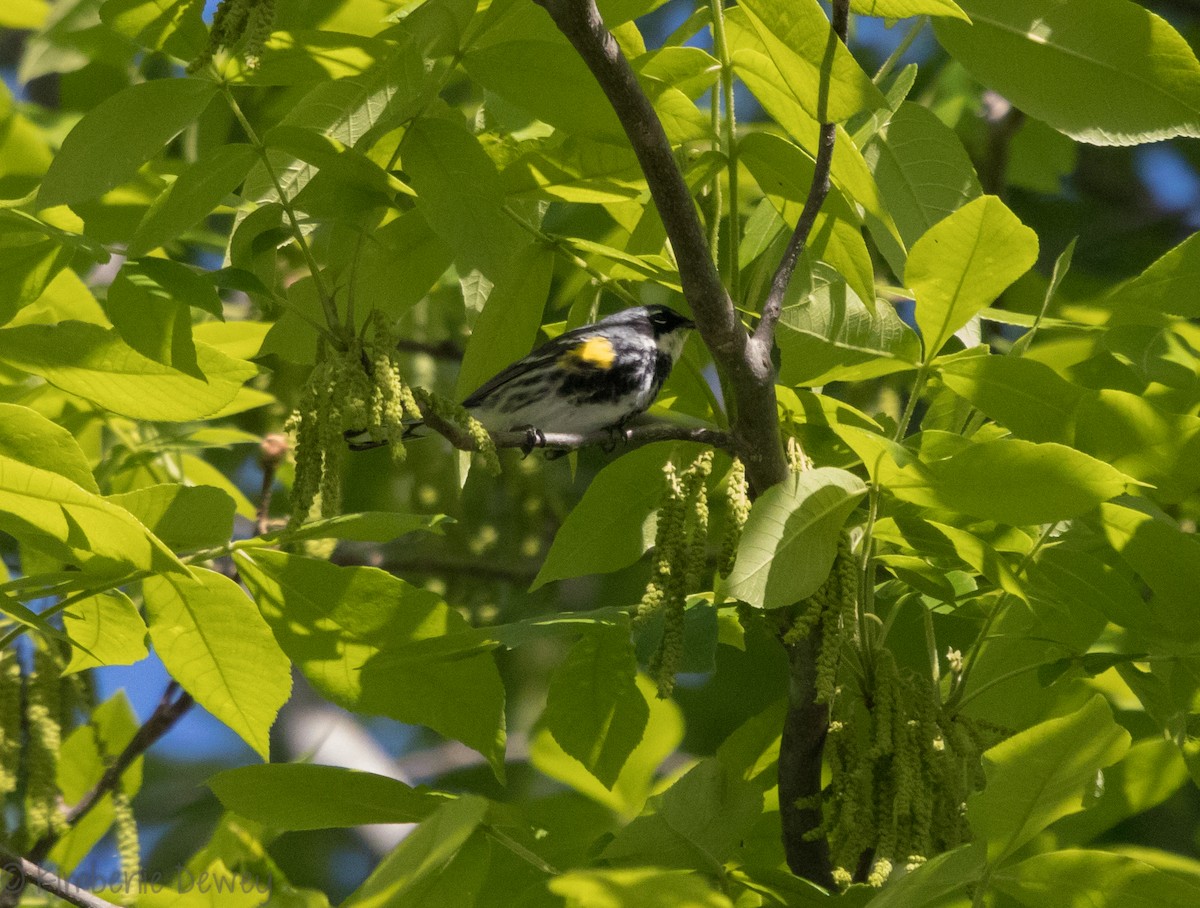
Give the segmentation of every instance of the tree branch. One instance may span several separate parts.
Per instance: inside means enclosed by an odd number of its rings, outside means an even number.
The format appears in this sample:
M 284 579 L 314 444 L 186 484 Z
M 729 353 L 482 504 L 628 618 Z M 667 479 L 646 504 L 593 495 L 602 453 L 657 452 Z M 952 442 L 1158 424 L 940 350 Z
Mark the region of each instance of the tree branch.
M 631 449 L 661 441 L 690 441 L 708 445 L 735 454 L 733 439 L 728 433 L 713 428 L 682 426 L 665 422 L 647 422 L 617 430 L 602 430 L 585 434 L 515 431 L 490 433 L 496 447 L 523 449 L 543 448 L 561 451 L 570 451 L 593 446 L 610 447 L 619 443 Z M 470 434 L 459 426 L 426 409 L 423 413 L 426 425 L 444 437 L 458 450 L 475 451 L 479 448 Z
M 73 827 L 94 808 L 104 796 L 115 790 L 125 770 L 171 729 L 180 718 L 190 709 L 194 702 L 190 694 L 181 691 L 177 682 L 172 681 L 168 685 L 158 706 L 89 792 L 73 807 L 66 812 L 66 822 Z
M 837 127 L 835 122 L 821 122 L 813 178 L 803 209 L 775 274 L 762 310 L 762 317 L 754 333 L 754 338 L 769 348 L 773 345 L 775 328 L 781 315 L 783 301 L 800 256 L 805 248 L 819 212 L 831 188 L 830 174 L 836 139 Z M 848 30 L 849 0 L 832 0 L 832 28 L 822 67 L 822 77 L 818 98 L 818 110 L 827 110 L 830 77 L 835 53 L 839 43 L 845 42 Z
M 0 867 L 10 876 L 3 887 L 5 895 L 15 892 L 18 898 L 26 885 L 30 883 L 52 895 L 79 908 L 119 908 L 115 904 L 104 899 L 61 878 L 26 858 L 21 857 L 0 846 Z
M 823 751 L 829 727 L 829 711 L 826 705 L 817 703 L 816 665 L 823 638 L 818 627 L 803 639 L 787 646 L 789 661 L 788 709 L 782 733 L 778 766 L 779 796 L 783 843 L 788 865 L 793 873 L 827 888 L 833 888 L 832 868 L 827 837 L 815 834 L 823 820 L 819 802 L 822 786 Z M 785 293 L 819 212 L 830 190 L 830 174 L 836 138 L 836 123 L 822 122 L 812 184 L 795 230 L 775 274 L 754 339 L 769 348 L 774 345 L 774 331 L 780 317 Z M 819 111 L 826 111 L 833 61 L 838 44 L 846 40 L 849 16 L 849 0 L 832 0 L 832 27 L 823 65 L 818 104 Z
M 697 322 L 698 330 L 720 368 L 729 378 L 735 405 L 734 444 L 747 469 L 752 486 L 758 493 L 784 479 L 788 471 L 780 437 L 770 348 L 748 335 L 721 280 L 711 254 L 694 203 L 659 118 L 630 65 L 602 21 L 594 0 L 533 0 L 543 7 L 595 76 L 622 125 L 641 166 L 678 263 L 683 291 Z
M 172 681 L 167 687 L 158 706 L 89 792 L 75 805 L 66 812 L 65 823 L 72 828 L 89 813 L 105 796 L 115 790 L 125 770 L 152 745 L 168 732 L 193 704 L 193 698 L 185 692 L 180 693 L 178 682 Z M 39 880 L 43 878 L 70 886 L 39 867 L 61 836 L 57 833 L 51 832 L 39 839 L 30 850 L 28 856 L 12 867 L 5 863 L 4 868 L 14 875 L 8 886 L 0 891 L 0 908 L 10 908 L 20 903 L 21 893 L 27 881 L 52 892 Z M 54 892 L 69 902 L 89 908 L 96 906 L 113 906 L 103 900 L 79 901 Z M 26 864 L 32 867 L 33 871 L 23 872 Z M 72 891 L 84 893 L 75 886 Z M 18 875 L 13 867 L 23 870 Z

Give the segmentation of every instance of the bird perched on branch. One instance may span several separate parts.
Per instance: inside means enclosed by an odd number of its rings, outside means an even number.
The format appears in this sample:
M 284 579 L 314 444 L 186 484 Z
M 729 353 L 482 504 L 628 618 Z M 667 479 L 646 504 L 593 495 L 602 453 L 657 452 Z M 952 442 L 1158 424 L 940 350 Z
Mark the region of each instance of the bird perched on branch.
M 462 405 L 489 431 L 526 430 L 580 435 L 620 427 L 650 406 L 680 355 L 693 322 L 667 306 L 653 305 L 623 309 L 593 324 L 571 330 L 541 346 L 497 374 L 464 400 Z M 345 433 L 351 449 L 362 450 L 382 445 L 365 430 Z M 414 421 L 407 435 L 422 424 Z

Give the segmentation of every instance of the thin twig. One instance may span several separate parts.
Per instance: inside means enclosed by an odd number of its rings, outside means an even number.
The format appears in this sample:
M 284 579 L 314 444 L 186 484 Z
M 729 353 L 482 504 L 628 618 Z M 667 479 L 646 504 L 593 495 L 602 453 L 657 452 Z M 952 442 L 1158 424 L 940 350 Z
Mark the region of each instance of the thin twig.
M 4 884 L 4 895 L 14 891 L 18 897 L 27 884 L 32 884 L 38 888 L 78 908 L 119 908 L 115 904 L 100 897 L 65 880 L 26 858 L 21 857 L 0 846 L 0 867 L 9 875 Z
M 263 470 L 263 474 L 258 507 L 256 511 L 256 531 L 259 536 L 266 534 L 270 528 L 270 508 L 275 477 L 278 467 L 287 453 L 289 445 L 287 436 L 281 433 L 269 433 L 263 440 L 260 446 L 260 459 Z
M 396 346 L 400 352 L 424 354 L 440 360 L 461 361 L 464 355 L 464 351 L 450 340 L 444 340 L 436 342 L 423 342 L 406 339 L 399 339 Z
M 822 116 L 812 182 L 798 222 L 773 278 L 754 337 L 769 347 L 773 341 L 774 331 L 782 312 L 783 301 L 798 261 L 806 246 L 817 217 L 829 193 L 831 186 L 831 169 L 836 140 L 837 126 L 835 122 L 825 122 Z M 827 110 L 833 61 L 838 45 L 846 40 L 849 15 L 849 0 L 834 0 L 832 7 L 832 28 L 822 67 L 823 77 L 819 88 L 818 111 Z
M 490 433 L 496 448 L 525 449 L 543 448 L 559 451 L 569 451 L 596 446 L 612 448 L 618 445 L 630 449 L 661 441 L 691 441 L 734 453 L 734 442 L 730 433 L 707 427 L 692 427 L 663 422 L 648 422 L 622 429 L 596 431 L 588 433 L 573 433 L 529 431 L 516 430 Z M 429 409 L 422 412 L 426 425 L 444 437 L 460 450 L 478 451 L 477 443 L 465 429 L 440 417 Z

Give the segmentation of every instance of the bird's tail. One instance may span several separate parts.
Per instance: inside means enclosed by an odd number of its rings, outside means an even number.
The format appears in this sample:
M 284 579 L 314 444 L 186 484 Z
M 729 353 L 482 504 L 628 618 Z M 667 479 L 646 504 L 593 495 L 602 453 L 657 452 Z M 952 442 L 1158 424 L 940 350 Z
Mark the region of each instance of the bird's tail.
M 381 437 L 379 429 L 361 429 L 344 431 L 344 437 L 350 450 L 355 451 L 370 450 L 388 444 L 388 439 Z M 405 427 L 402 437 L 404 439 L 419 436 L 424 425 L 423 421 L 413 420 L 405 423 Z

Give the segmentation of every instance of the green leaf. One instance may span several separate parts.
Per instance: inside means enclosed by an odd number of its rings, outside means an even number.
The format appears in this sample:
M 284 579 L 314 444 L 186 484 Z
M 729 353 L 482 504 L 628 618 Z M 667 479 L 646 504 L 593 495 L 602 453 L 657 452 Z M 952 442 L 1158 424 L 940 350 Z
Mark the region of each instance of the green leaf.
M 569 870 L 548 881 L 550 891 L 565 898 L 567 908 L 675 908 L 733 908 L 733 902 L 710 884 L 705 876 L 686 870 L 665 870 L 654 868 L 604 869 Z
M 485 651 L 464 656 L 402 651 L 413 643 L 471 630 L 465 620 L 438 597 L 375 568 L 341 567 L 323 561 L 264 550 L 237 552 L 234 557 L 242 577 L 284 650 L 322 696 L 345 708 L 427 726 L 475 749 L 489 759 L 498 776 L 502 773 L 504 750 L 504 688 L 491 655 Z
M 1170 799 L 1189 779 L 1188 769 L 1176 743 L 1161 737 L 1151 737 L 1136 742 L 1122 761 L 1104 770 L 1104 789 L 1098 800 L 1085 811 L 1064 818 L 1055 823 L 1046 834 L 1053 837 L 1057 847 L 1093 842 L 1101 835 L 1129 818 L 1145 813 Z
M 188 421 L 211 415 L 232 401 L 246 380 L 257 374 L 256 366 L 229 357 L 203 344 L 196 344 L 197 363 L 206 380 L 198 379 L 142 356 L 122 340 L 116 330 L 74 321 L 51 325 L 30 325 L 0 330 L 0 358 L 12 366 L 40 376 L 62 390 L 84 398 L 111 412 L 137 419 L 172 421 Z
M 637 664 L 627 621 L 611 626 L 598 625 L 575 644 L 551 677 L 545 710 L 540 721 L 566 753 L 574 757 L 606 787 L 612 788 L 629 756 L 641 741 L 649 716 L 649 709 L 636 684 Z
M 35 410 L 9 403 L 0 403 L 0 455 L 62 476 L 86 491 L 95 494 L 99 491 L 86 457 L 72 433 L 47 419 Z
M 900 19 L 920 15 L 942 16 L 971 21 L 954 0 L 851 0 L 851 9 L 854 13 L 891 19 Z
M 658 443 L 645 446 L 620 457 L 598 473 L 557 532 L 544 562 L 531 587 L 536 589 L 552 581 L 589 574 L 611 572 L 635 563 L 653 544 L 657 525 L 657 508 L 667 487 L 662 467 L 678 450 L 682 459 L 700 450 L 694 446 Z
M 352 272 L 357 299 L 370 300 L 372 308 L 381 310 L 393 318 L 400 317 L 425 296 L 452 263 L 454 254 L 450 246 L 432 230 L 419 209 L 411 209 L 393 220 L 363 236 L 358 267 Z
M 642 811 L 648 797 L 653 793 L 658 770 L 663 760 L 678 747 L 683 738 L 684 727 L 681 710 L 671 699 L 658 699 L 656 684 L 640 674 L 636 682 L 642 697 L 647 703 L 650 715 L 641 741 L 626 760 L 614 785 L 606 787 L 576 759 L 564 752 L 547 729 L 536 730 L 530 742 L 530 762 L 541 773 L 566 785 L 630 820 Z
M 813 289 L 799 302 L 786 304 L 776 333 L 781 355 L 779 383 L 791 385 L 821 386 L 831 381 L 859 381 L 913 368 L 921 355 L 920 342 L 916 335 L 900 318 L 890 303 L 876 301 L 873 312 L 830 267 L 817 263 L 812 272 Z
M 0 324 L 10 321 L 19 309 L 38 299 L 56 275 L 70 263 L 73 251 L 58 239 L 37 229 L 34 221 L 20 223 L 6 220 L 0 222 Z
M 473 80 L 511 103 L 568 134 L 582 135 L 618 144 L 625 144 L 625 134 L 612 108 L 596 80 L 578 54 L 565 40 L 555 32 L 532 40 L 513 40 L 473 49 L 463 57 L 462 64 Z
M 544 198 L 587 204 L 598 204 L 635 200 L 645 191 L 646 185 L 633 152 L 627 148 L 579 137 L 571 137 L 560 144 L 539 147 L 525 152 L 508 164 L 501 176 L 505 194 L 513 198 Z
M 1200 902 L 1200 884 L 1128 856 L 1095 850 L 1069 849 L 1035 855 L 994 875 L 991 880 L 996 888 L 1033 908 L 1073 908 L 1084 905 L 1100 908 L 1190 908 Z
M 148 656 L 146 641 L 147 627 L 134 603 L 124 594 L 118 591 L 110 591 L 73 603 L 63 614 L 64 629 L 72 642 L 80 645 L 72 649 L 71 658 L 63 674 L 67 674 L 103 665 L 130 665 Z
M 925 233 L 911 248 L 905 271 L 905 283 L 916 296 L 916 320 L 923 338 L 926 362 L 932 360 L 950 338 L 1036 262 L 1038 251 L 1037 235 L 1028 228 L 995 196 L 983 196 L 943 219 Z
M 861 111 L 882 105 L 885 99 L 834 33 L 827 17 L 816 0 L 748 0 L 740 5 L 766 47 L 770 56 L 808 114 L 821 122 L 841 122 Z
M 1036 442 L 1056 442 L 1071 444 L 1075 434 L 1075 411 L 1088 392 L 1064 379 L 1047 365 L 1033 360 L 1010 356 L 973 356 L 952 359 L 936 364 L 941 381 L 959 396 L 1021 438 Z
M 975 78 L 1004 95 L 1017 107 L 1079 141 L 1102 145 L 1129 145 L 1181 136 L 1200 137 L 1200 65 L 1186 40 L 1163 19 L 1129 0 L 1062 0 L 1050 6 L 1040 0 L 962 0 L 959 4 L 970 17 L 972 25 L 943 19 L 934 23 L 939 41 Z
M 1100 504 L 1123 493 L 1131 479 L 1107 464 L 1066 446 L 1051 443 L 1038 444 L 1011 438 L 1003 438 L 969 446 L 953 456 L 926 466 L 937 499 L 945 505 L 975 517 L 1016 526 L 1048 523 L 1081 516 Z
M 130 512 L 166 545 L 176 552 L 186 552 L 227 544 L 232 537 L 235 501 L 221 489 L 206 485 L 161 484 L 137 489 L 131 492 L 111 495 L 106 499 Z
M 257 152 L 251 145 L 231 143 L 215 146 L 188 167 L 154 203 L 146 213 L 129 243 L 127 254 L 131 257 L 139 257 L 173 240 L 208 216 L 222 201 L 240 185 L 257 159 Z
M 797 602 L 815 592 L 826 579 L 836 556 L 841 528 L 868 488 L 859 478 L 843 470 L 825 467 L 790 475 L 781 483 L 769 489 L 754 502 L 738 548 L 737 559 L 728 581 L 729 594 L 759 608 L 776 608 Z
M 1102 696 L 1096 695 L 1077 711 L 1061 718 L 1051 719 L 1015 735 L 982 755 L 987 783 L 984 791 L 969 798 L 968 815 L 974 833 L 987 843 L 988 863 L 997 865 L 1054 821 L 1084 808 L 1096 784 L 1097 771 L 1120 760 L 1130 747 L 1130 735 L 1113 720 L 1111 709 Z
M 423 118 L 414 122 L 406 132 L 401 147 L 401 161 L 419 195 L 416 203 L 428 224 L 456 253 L 456 259 L 470 267 L 479 268 L 493 280 L 507 268 L 513 255 L 527 243 L 520 229 L 503 211 L 503 193 L 496 168 L 475 137 L 460 123 L 442 119 Z
M 604 857 L 609 861 L 627 864 L 644 862 L 651 854 L 656 865 L 664 867 L 687 867 L 710 873 L 721 867 L 763 813 L 763 796 L 758 786 L 744 780 L 730 771 L 716 758 L 708 758 L 697 764 L 648 806 L 652 812 L 639 817 L 617 833 L 616 838 L 605 848 Z
M 419 883 L 437 873 L 455 857 L 483 822 L 489 806 L 487 799 L 468 795 L 445 802 L 380 862 L 365 882 L 342 903 L 340 908 L 383 908 L 407 903 L 406 895 Z
M 740 142 L 740 159 L 787 223 L 792 226 L 797 222 L 805 203 L 814 173 L 814 163 L 807 154 L 786 140 L 766 133 L 757 132 L 745 136 Z M 826 198 L 809 237 L 806 254 L 829 264 L 843 276 L 861 300 L 875 303 L 873 266 L 860 227 L 859 217 L 850 202 L 835 187 Z
M 1100 520 L 1109 544 L 1142 579 L 1155 595 L 1146 606 L 1139 627 L 1173 652 L 1191 652 L 1195 640 L 1200 639 L 1200 619 L 1195 610 L 1195 591 L 1200 583 L 1200 544 L 1191 533 L 1184 533 L 1167 519 L 1157 519 L 1132 507 L 1109 503 L 1101 506 Z
M 44 179 L 38 197 L 38 207 L 45 208 L 93 199 L 134 177 L 141 166 L 156 155 L 191 122 L 197 118 L 220 89 L 216 82 L 187 78 L 169 78 L 135 84 L 106 99 L 90 110 L 65 138 Z
M 311 521 L 294 530 L 269 535 L 278 538 L 285 537 L 290 542 L 312 539 L 333 539 L 351 541 L 386 543 L 413 532 L 422 531 L 441 533 L 440 524 L 448 520 L 444 515 L 421 515 L 390 512 L 360 512 Z
M 1140 594 L 1121 572 L 1088 552 L 1062 547 L 1045 549 L 1029 570 L 1030 593 L 1060 609 L 1096 609 L 1108 620 L 1121 627 L 1136 628 L 1144 624 L 1148 615 L 1147 607 Z
M 554 251 L 540 244 L 531 244 L 518 253 L 511 265 L 497 281 L 475 323 L 465 350 L 456 385 L 455 399 L 462 400 L 503 368 L 524 356 L 534 347 L 541 324 L 544 305 L 549 294 L 555 261 Z
M 906 247 L 910 248 L 935 224 L 981 194 L 981 188 L 972 163 L 958 136 L 929 110 L 918 104 L 905 101 L 863 149 L 863 156 L 874 175 L 885 204 Z
M 180 60 L 191 61 L 204 50 L 208 36 L 201 8 L 193 4 L 179 4 L 170 0 L 105 0 L 99 11 L 101 21 L 120 34 L 151 50 L 163 50 Z
M 80 487 L 61 475 L 0 455 L 0 527 L 10 534 L 39 548 L 49 544 L 51 553 L 66 560 L 81 563 L 87 570 L 105 573 L 125 573 L 131 568 L 150 571 L 184 570 L 172 553 L 127 511 Z
M 12 29 L 40 29 L 46 20 L 49 9 L 48 0 L 11 0 L 0 13 L 0 25 Z
M 965 845 L 930 859 L 899 879 L 889 882 L 877 896 L 870 901 L 871 908 L 909 908 L 942 904 L 955 904 L 947 899 L 978 880 L 984 868 L 984 855 L 982 847 L 975 843 Z
M 121 269 L 110 285 L 105 303 L 106 312 L 123 339 L 138 353 L 158 363 L 171 367 L 198 379 L 204 379 L 197 363 L 190 308 L 186 303 L 179 301 L 149 277 L 133 266 Z
M 169 672 L 204 708 L 240 735 L 264 760 L 269 760 L 269 731 L 280 708 L 291 693 L 290 664 L 253 604 L 240 587 L 229 578 L 205 569 L 192 568 L 195 579 L 179 575 L 150 577 L 143 582 L 143 594 L 153 646 Z
M 1144 309 L 1192 318 L 1200 315 L 1200 301 L 1196 300 L 1191 292 L 1200 278 L 1200 235 L 1194 234 L 1160 257 L 1138 276 L 1117 286 L 1104 297 L 1103 304 L 1114 311 Z
M 226 808 L 248 819 L 278 830 L 296 831 L 348 827 L 380 823 L 409 823 L 422 821 L 447 800 L 446 796 L 411 787 L 398 780 L 368 772 L 332 766 L 288 763 L 244 766 L 219 772 L 207 780 L 207 785 Z M 305 791 L 305 798 L 296 798 L 296 792 Z

